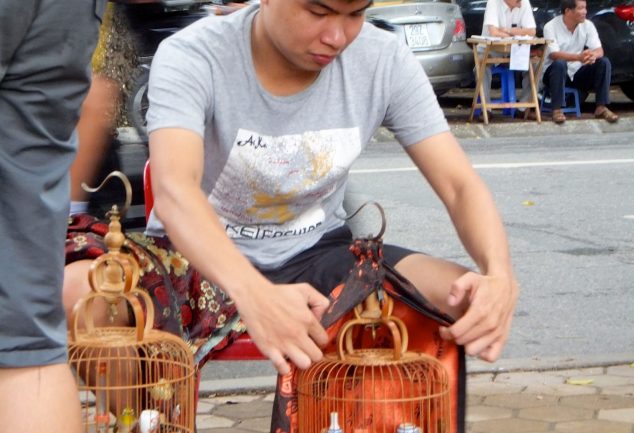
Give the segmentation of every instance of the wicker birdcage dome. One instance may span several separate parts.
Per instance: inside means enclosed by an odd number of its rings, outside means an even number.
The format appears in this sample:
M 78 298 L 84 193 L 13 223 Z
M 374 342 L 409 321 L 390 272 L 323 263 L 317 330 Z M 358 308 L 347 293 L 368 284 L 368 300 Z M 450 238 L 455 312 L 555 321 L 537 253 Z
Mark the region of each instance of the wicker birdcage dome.
M 76 303 L 70 320 L 69 341 L 69 362 L 76 376 L 82 405 L 83 432 L 100 433 L 113 432 L 124 433 L 133 431 L 143 433 L 194 433 L 195 369 L 192 352 L 183 340 L 172 334 L 153 329 L 154 313 L 152 301 L 146 292 L 138 289 L 139 267 L 132 255 L 121 250 L 126 239 L 121 231 L 120 213 L 114 205 L 109 215 L 110 220 L 109 231 L 104 238 L 109 251 L 93 261 L 89 273 L 89 281 L 92 291 Z M 120 304 L 126 305 L 134 322 L 134 327 L 110 326 L 96 326 L 94 318 L 98 309 L 106 307 L 112 321 Z
M 366 308 L 357 307 L 354 312 L 355 317 L 344 324 L 337 335 L 337 352 L 326 354 L 322 360 L 300 374 L 298 380 L 298 412 L 300 433 L 326 433 L 331 413 L 336 412 L 339 424 L 344 433 L 396 433 L 401 426 L 402 431 L 418 431 L 422 433 L 449 433 L 450 402 L 448 373 L 439 361 L 429 355 L 407 351 L 408 337 L 407 329 L 402 321 L 392 315 L 392 300 L 386 297 L 380 308 L 375 292 L 365 302 Z M 393 348 L 354 348 L 353 329 L 361 327 L 374 333 L 381 326 L 387 328 L 391 337 Z

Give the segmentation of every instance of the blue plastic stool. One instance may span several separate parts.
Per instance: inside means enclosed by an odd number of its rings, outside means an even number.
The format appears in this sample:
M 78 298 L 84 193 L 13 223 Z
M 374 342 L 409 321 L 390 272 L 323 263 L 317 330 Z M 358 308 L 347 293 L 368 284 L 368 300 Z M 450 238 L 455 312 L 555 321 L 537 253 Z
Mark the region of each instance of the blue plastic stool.
M 501 90 L 501 99 L 492 99 L 489 103 L 513 103 L 517 101 L 516 97 L 515 78 L 515 71 L 509 69 L 507 65 L 500 64 L 492 67 L 491 70 L 492 77 L 497 74 L 500 76 Z M 514 117 L 516 109 L 514 108 L 503 108 L 503 114 Z M 475 114 L 476 116 L 480 114 L 481 110 L 476 108 Z M 477 101 L 480 102 L 480 98 L 478 95 Z
M 578 89 L 568 87 L 564 87 L 564 96 L 563 103 L 561 109 L 563 113 L 575 113 L 577 118 L 581 117 L 580 104 L 580 98 Z M 542 94 L 540 108 L 541 112 L 552 112 L 552 107 L 550 101 L 550 96 L 549 89 L 545 86 Z M 572 95 L 574 102 L 574 106 L 569 106 L 567 102 L 570 95 Z M 548 103 L 545 101 L 549 99 Z

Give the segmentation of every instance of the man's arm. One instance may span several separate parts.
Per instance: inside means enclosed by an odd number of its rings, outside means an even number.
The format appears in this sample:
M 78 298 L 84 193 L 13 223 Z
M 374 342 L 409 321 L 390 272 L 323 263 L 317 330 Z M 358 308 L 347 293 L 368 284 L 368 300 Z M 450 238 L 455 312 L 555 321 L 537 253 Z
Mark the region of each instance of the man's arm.
M 477 174 L 455 138 L 449 131 L 433 136 L 406 148 L 409 155 L 433 188 L 446 207 L 462 243 L 481 271 L 481 275 L 476 273 L 467 273 L 452 285 L 448 301 L 450 305 L 457 305 L 467 298 L 469 305 L 465 314 L 453 326 L 442 330 L 443 338 L 454 339 L 459 344 L 465 345 L 467 353 L 491 361 L 498 358 L 507 339 L 518 293 L 517 285 L 512 269 L 507 239 L 501 219 L 488 189 Z
M 533 26 L 533 28 L 511 27 L 513 28 L 508 29 L 511 36 L 528 36 L 535 37 L 536 35 L 536 30 Z
M 578 61 L 584 64 L 593 64 L 598 58 L 603 57 L 604 53 L 602 47 L 600 47 L 592 50 L 586 49 L 579 53 L 574 53 L 562 51 L 551 52 L 549 57 L 553 60 Z
M 200 187 L 203 171 L 204 152 L 202 138 L 192 131 L 176 128 L 165 128 L 150 132 L 150 161 L 152 172 L 152 186 L 155 199 L 154 207 L 156 214 L 163 224 L 173 244 L 203 276 L 225 290 L 235 303 L 252 339 L 263 354 L 271 360 L 279 372 L 283 374 L 289 371 L 288 358 L 300 368 L 306 368 L 313 362 L 321 359 L 322 353 L 319 347 L 327 342 L 327 335 L 318 320 L 328 305 L 328 300 L 308 284 L 274 285 L 252 266 L 227 236 L 218 217 Z
M 488 28 L 490 36 L 501 37 L 524 36 L 529 36 L 534 37 L 536 34 L 536 28 L 525 28 L 517 27 L 505 28 L 489 25 Z

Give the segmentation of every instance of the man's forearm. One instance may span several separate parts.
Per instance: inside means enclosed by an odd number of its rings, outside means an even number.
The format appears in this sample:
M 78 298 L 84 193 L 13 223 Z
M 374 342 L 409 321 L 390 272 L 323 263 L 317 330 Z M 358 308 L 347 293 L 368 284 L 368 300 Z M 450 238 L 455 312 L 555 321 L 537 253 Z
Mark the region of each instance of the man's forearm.
M 581 57 L 581 53 L 573 53 L 561 51 L 557 51 L 559 52 L 554 52 L 549 55 L 552 60 L 563 60 L 568 62 L 571 61 L 582 61 Z
M 534 28 L 525 28 L 516 27 L 508 29 L 509 34 L 513 36 L 529 36 L 534 37 L 536 34 L 536 29 Z
M 602 47 L 598 47 L 598 48 L 591 50 L 590 50 L 596 59 L 600 58 L 604 56 L 604 51 Z
M 509 248 L 506 233 L 502 221 L 491 196 L 481 179 L 477 178 L 475 182 L 460 191 L 452 202 L 447 204 L 448 211 L 464 246 L 483 274 L 512 277 L 512 271 Z
M 536 34 L 535 28 L 526 28 L 514 27 L 508 28 L 492 26 L 490 24 L 489 28 L 489 32 L 491 36 L 498 37 L 526 36 L 530 36 L 534 37 Z
M 489 34 L 494 37 L 502 37 L 502 38 L 506 37 L 510 37 L 511 35 L 508 30 L 503 28 L 490 25 L 489 26 Z

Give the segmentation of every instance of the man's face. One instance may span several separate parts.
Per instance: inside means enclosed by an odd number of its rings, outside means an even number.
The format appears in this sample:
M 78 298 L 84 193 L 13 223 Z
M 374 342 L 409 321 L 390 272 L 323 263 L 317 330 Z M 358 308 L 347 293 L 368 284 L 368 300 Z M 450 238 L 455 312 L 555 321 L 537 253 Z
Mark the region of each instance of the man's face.
M 575 9 L 569 10 L 575 23 L 582 23 L 585 21 L 587 13 L 586 1 L 582 0 L 577 0 L 575 3 Z
M 273 45 L 293 68 L 308 71 L 319 71 L 331 62 L 357 37 L 364 22 L 365 9 L 372 4 L 372 0 L 261 0 L 261 8 L 262 20 L 265 30 Z

